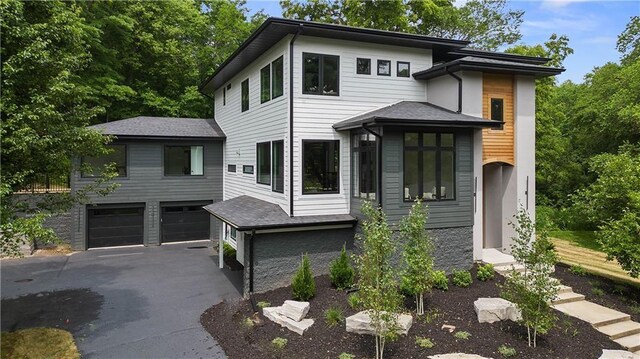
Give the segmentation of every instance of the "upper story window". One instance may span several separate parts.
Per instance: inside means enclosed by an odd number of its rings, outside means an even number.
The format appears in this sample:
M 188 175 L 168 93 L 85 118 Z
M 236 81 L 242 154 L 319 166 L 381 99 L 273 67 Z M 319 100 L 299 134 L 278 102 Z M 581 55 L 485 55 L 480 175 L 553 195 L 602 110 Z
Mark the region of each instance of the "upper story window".
M 81 160 L 82 165 L 81 172 L 81 177 L 92 178 L 101 176 L 105 165 L 113 163 L 118 177 L 127 177 L 127 156 L 126 145 L 122 144 L 106 145 L 110 152 L 105 155 L 97 157 L 83 157 Z
M 405 201 L 412 201 L 419 197 L 425 200 L 446 200 L 455 199 L 455 136 L 451 133 L 407 132 L 404 135 L 404 176 L 403 197 Z
M 245 79 L 241 84 L 241 111 L 244 112 L 248 110 L 249 110 L 249 79 Z
M 303 94 L 330 95 L 336 96 L 339 95 L 339 56 L 317 54 L 303 53 Z
M 339 193 L 339 140 L 303 140 L 303 194 Z
M 501 121 L 504 121 L 504 99 L 500 98 L 491 98 L 490 103 L 490 114 L 491 120 L 503 122 Z M 497 130 L 502 130 L 504 126 L 502 126 Z
M 261 69 L 260 73 L 261 89 L 261 103 L 274 99 L 283 95 L 283 56 L 280 57 Z
M 410 63 L 408 62 L 402 62 L 398 61 L 397 64 L 397 77 L 410 77 Z
M 223 106 L 226 105 L 226 87 L 223 87 Z
M 269 185 L 271 184 L 271 146 L 270 142 L 257 143 L 257 174 L 256 179 L 257 183 Z
M 374 200 L 376 199 L 377 179 L 377 173 L 376 168 L 377 164 L 376 157 L 376 137 L 368 133 L 362 133 L 352 136 L 352 149 L 353 197 Z
M 164 176 L 200 176 L 204 174 L 203 161 L 203 146 L 164 146 Z
M 391 76 L 391 61 L 389 60 L 377 60 L 377 74 L 381 76 Z
M 367 58 L 357 58 L 356 61 L 356 68 L 357 74 L 361 74 L 370 75 L 371 73 L 371 59 Z

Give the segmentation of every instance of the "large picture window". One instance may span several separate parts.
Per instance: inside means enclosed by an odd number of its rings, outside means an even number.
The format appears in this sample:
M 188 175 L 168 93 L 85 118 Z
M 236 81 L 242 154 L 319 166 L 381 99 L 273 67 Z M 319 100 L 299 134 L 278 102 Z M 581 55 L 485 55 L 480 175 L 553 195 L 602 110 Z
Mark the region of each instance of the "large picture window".
M 448 200 L 455 199 L 455 135 L 451 133 L 407 132 L 404 136 L 404 174 L 403 197 L 405 201 L 412 201 L 419 197 L 425 200 Z
M 262 143 L 257 143 L 257 175 L 256 177 L 257 183 L 269 185 L 271 184 L 271 142 L 266 142 Z
M 321 140 L 303 140 L 303 194 L 338 193 L 339 189 L 338 181 L 339 177 L 339 140 L 334 140 L 325 141 Z
M 283 193 L 284 191 L 284 141 L 272 141 L 272 177 L 273 175 L 272 184 L 272 191 Z
M 203 146 L 164 146 L 164 172 L 165 176 L 196 176 L 203 175 Z
M 339 56 L 303 53 L 303 94 L 329 95 L 339 96 Z
M 81 176 L 86 178 L 101 177 L 105 165 L 113 163 L 118 177 L 127 177 L 127 166 L 126 145 L 108 145 L 107 148 L 111 151 L 108 154 L 97 157 L 83 157 L 81 161 L 82 163 L 82 167 Z
M 376 139 L 374 135 L 367 133 L 362 134 L 357 134 L 352 137 L 352 151 L 353 197 L 374 200 L 376 199 L 377 179 L 376 162 Z

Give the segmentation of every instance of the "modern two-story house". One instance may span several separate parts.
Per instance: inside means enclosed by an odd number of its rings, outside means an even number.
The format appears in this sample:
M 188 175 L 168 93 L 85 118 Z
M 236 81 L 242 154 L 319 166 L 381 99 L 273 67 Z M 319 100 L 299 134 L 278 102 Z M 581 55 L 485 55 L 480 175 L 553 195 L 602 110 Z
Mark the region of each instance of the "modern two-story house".
M 120 203 L 137 202 L 144 216 L 143 244 L 163 243 L 163 210 L 184 204 L 202 205 L 211 216 L 210 237 L 237 248 L 237 259 L 244 267 L 245 295 L 289 284 L 302 254 L 308 253 L 316 274 L 324 273 L 343 245 L 353 249 L 363 202 L 369 200 L 384 210 L 393 229 L 419 197 L 429 209 L 428 229 L 436 244 L 436 265 L 442 269 L 465 268 L 483 257 L 483 249 L 509 250 L 511 232 L 509 221 L 520 205 L 535 215 L 535 78 L 556 75 L 564 70 L 545 66 L 547 59 L 468 49 L 468 42 L 410 34 L 275 18 L 268 18 L 200 87 L 201 93 L 214 99 L 215 120 L 202 120 L 212 129 L 192 138 L 173 127 L 157 136 L 154 123 L 118 126 L 119 121 L 99 127 L 126 145 L 130 170 L 122 181 L 133 183 L 143 178 L 146 184 L 131 192 L 124 184 L 109 201 Z M 167 175 L 167 157 L 173 143 L 183 147 L 185 160 L 199 156 L 193 146 L 203 146 L 204 177 Z M 89 233 L 99 207 L 88 206 L 77 213 L 77 248 L 92 246 L 80 232 Z M 136 127 L 149 133 L 133 135 L 130 127 Z

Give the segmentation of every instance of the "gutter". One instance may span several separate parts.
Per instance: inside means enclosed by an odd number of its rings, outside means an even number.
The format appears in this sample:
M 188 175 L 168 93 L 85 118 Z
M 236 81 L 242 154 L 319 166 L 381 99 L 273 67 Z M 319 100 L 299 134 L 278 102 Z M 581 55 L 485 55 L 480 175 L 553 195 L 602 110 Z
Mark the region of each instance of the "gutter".
M 376 137 L 377 141 L 376 142 L 376 158 L 377 164 L 376 173 L 377 181 L 376 192 L 376 196 L 378 200 L 378 205 L 381 209 L 383 204 L 382 199 L 382 135 L 375 132 L 366 126 L 366 123 L 362 123 L 362 128 L 367 132 L 371 134 Z
M 294 163 L 293 157 L 294 141 L 294 83 L 293 85 L 294 67 L 294 43 L 298 36 L 303 30 L 303 24 L 300 23 L 297 31 L 292 38 L 289 45 L 289 71 L 290 75 L 289 82 L 289 152 L 289 213 L 290 217 L 294 217 L 294 179 L 293 175 Z
M 445 67 L 445 72 L 452 77 L 458 81 L 458 108 L 457 113 L 462 113 L 462 78 L 450 71 L 448 67 Z

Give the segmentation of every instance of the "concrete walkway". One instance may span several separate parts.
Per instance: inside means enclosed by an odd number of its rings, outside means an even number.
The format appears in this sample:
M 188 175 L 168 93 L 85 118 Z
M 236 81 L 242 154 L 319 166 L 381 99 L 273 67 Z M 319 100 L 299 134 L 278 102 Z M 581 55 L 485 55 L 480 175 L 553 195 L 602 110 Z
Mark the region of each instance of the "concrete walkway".
M 640 355 L 640 324 L 631 320 L 630 315 L 590 302 L 585 300 L 585 296 L 581 294 L 573 292 L 572 288 L 561 284 L 557 299 L 553 301 L 551 307 L 565 314 L 590 323 L 595 329 L 609 336 L 610 339 L 638 355 Z M 493 264 L 497 272 L 503 276 L 507 274 L 511 268 L 518 270 L 523 270 L 522 266 L 516 262 L 512 256 L 502 253 L 495 249 L 483 249 L 483 262 Z

